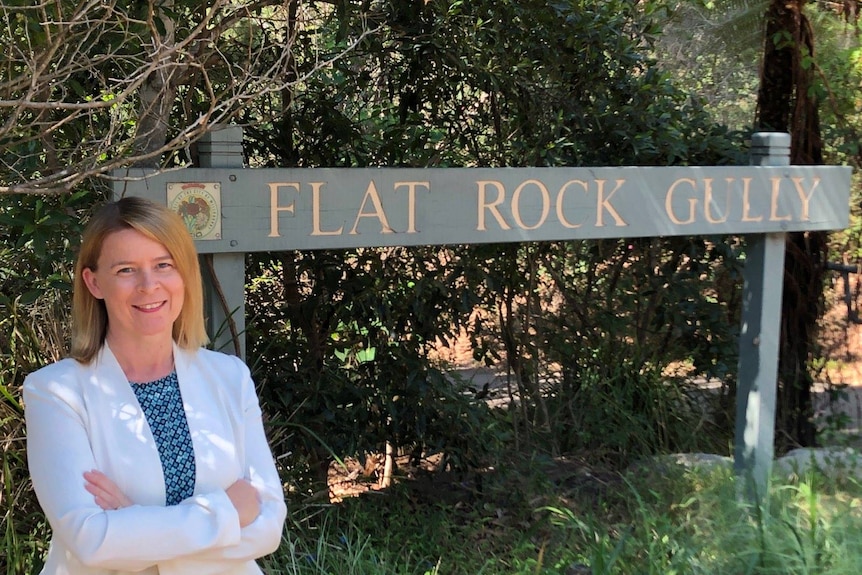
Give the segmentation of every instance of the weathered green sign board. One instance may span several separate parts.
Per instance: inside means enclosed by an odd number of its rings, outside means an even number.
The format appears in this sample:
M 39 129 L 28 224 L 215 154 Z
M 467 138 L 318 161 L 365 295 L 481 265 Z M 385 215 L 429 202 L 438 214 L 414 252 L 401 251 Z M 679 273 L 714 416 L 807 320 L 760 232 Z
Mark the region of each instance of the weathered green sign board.
M 148 177 L 145 187 L 128 181 L 128 191 L 170 204 L 187 218 L 201 253 L 216 253 L 387 246 L 431 245 L 687 235 L 715 235 L 839 229 L 848 226 L 849 167 L 817 166 L 746 167 L 423 169 L 258 169 L 196 168 Z
M 374 169 L 244 169 L 240 128 L 230 128 L 209 133 L 201 145 L 201 168 L 154 174 L 130 171 L 116 173 L 115 194 L 144 196 L 165 203 L 184 217 L 204 258 L 211 334 L 223 322 L 231 323 L 233 333 L 216 338 L 216 347 L 239 341 L 234 351 L 243 355 L 244 314 L 244 293 L 244 252 L 392 246 L 433 245 L 690 235 L 746 235 L 746 262 L 740 337 L 734 465 L 749 479 L 755 498 L 764 494 L 772 462 L 785 232 L 844 229 L 849 222 L 850 167 L 831 166 L 789 166 L 790 135 L 777 133 L 753 134 L 750 166 L 702 167 Z

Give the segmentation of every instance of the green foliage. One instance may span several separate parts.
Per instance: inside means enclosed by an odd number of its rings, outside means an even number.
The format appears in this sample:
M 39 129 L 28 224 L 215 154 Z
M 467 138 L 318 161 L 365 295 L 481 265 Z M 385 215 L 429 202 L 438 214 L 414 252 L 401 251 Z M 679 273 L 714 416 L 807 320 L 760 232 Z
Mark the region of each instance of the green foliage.
M 860 210 L 862 206 L 862 186 L 860 182 L 858 169 L 862 164 L 862 151 L 860 147 L 860 135 L 862 131 L 862 104 L 858 96 L 859 87 L 862 82 L 862 36 L 846 23 L 833 11 L 816 2 L 807 7 L 807 13 L 812 23 L 817 44 L 815 53 L 816 83 L 812 88 L 820 101 L 821 127 L 826 162 L 832 164 L 851 165 L 856 168 L 851 188 L 851 221 L 847 229 L 832 234 L 830 238 L 830 260 L 856 262 L 862 255 L 862 222 Z
M 20 411 L 13 408 L 7 398 L 0 406 L 0 429 L 4 434 L 4 439 L 0 445 L 0 479 L 2 486 L 0 493 L 4 501 L 3 514 L 0 518 L 0 532 L 2 536 L 3 555 L 0 555 L 0 567 L 6 573 L 39 573 L 47 549 L 48 531 L 45 519 L 33 495 L 24 457 L 24 433 Z
M 82 229 L 82 219 L 98 194 L 82 191 L 68 196 L 46 196 L 0 195 L 0 383 L 11 389 L 20 384 L 29 372 L 64 355 L 69 334 L 66 316 L 71 300 L 71 277 L 75 252 Z
M 478 477 L 474 474 L 427 477 L 395 484 L 390 490 L 347 500 L 338 505 L 294 513 L 295 522 L 287 531 L 289 544 L 283 548 L 296 559 L 281 556 L 281 550 L 266 563 L 278 574 L 279 566 L 290 565 L 298 573 L 350 572 L 357 573 L 564 573 L 574 551 L 565 548 L 565 540 L 557 537 L 535 507 L 535 502 L 543 498 L 552 484 L 541 475 L 549 469 L 543 460 L 527 460 L 520 463 L 501 463 L 506 472 L 491 470 Z
M 412 574 L 442 573 L 525 574 L 704 574 L 738 573 L 743 574 L 835 575 L 857 573 L 862 559 L 859 505 L 862 492 L 858 483 L 836 484 L 822 477 L 809 476 L 800 481 L 775 481 L 763 508 L 754 508 L 739 496 L 739 487 L 726 464 L 704 464 L 688 467 L 661 460 L 649 461 L 618 476 L 571 461 L 527 459 L 519 464 L 513 460 L 481 475 L 481 489 L 476 489 L 477 477 L 469 482 L 415 485 L 407 482 L 385 492 L 351 499 L 337 505 L 295 509 L 281 549 L 264 562 L 266 572 L 310 575 L 327 573 Z
M 654 3 L 637 6 L 629 2 L 577 2 L 400 2 L 371 4 L 367 14 L 355 12 L 302 33 L 313 36 L 315 45 L 339 47 L 325 40 L 328 27 L 336 27 L 340 38 L 358 38 L 368 19 L 379 24 L 375 34 L 362 37 L 359 48 L 308 79 L 291 96 L 283 122 L 268 124 L 265 132 L 253 132 L 254 155 L 271 165 L 334 166 L 520 166 L 727 163 L 734 143 L 713 126 L 686 93 L 676 89 L 647 56 L 643 46 L 657 34 L 660 14 L 650 10 Z M 317 64 L 319 53 L 295 56 L 300 78 Z M 249 107 L 247 120 L 259 117 L 260 111 Z
M 522 402 L 511 414 L 517 427 L 537 432 L 538 443 L 556 453 L 597 447 L 595 440 L 621 457 L 651 450 L 686 449 L 726 444 L 728 433 L 722 423 L 698 421 L 702 433 L 691 435 L 691 411 L 683 380 L 673 380 L 666 368 L 683 365 L 689 374 L 728 381 L 734 370 L 739 307 L 740 250 L 728 241 L 709 241 L 697 238 L 531 244 L 469 250 L 459 268 L 488 310 L 498 309 L 496 316 L 474 316 L 471 327 L 477 354 L 493 364 L 501 354 L 508 363 L 511 383 Z M 615 432 L 607 433 L 606 421 L 616 421 Z M 484 344 L 500 340 L 502 349 Z
M 24 304 L 32 303 L 47 291 L 57 289 L 69 292 L 71 285 L 70 277 L 76 239 L 80 236 L 81 227 L 80 218 L 83 209 L 92 203 L 92 193 L 82 191 L 68 196 L 45 196 L 0 195 L 0 309 L 11 304 L 13 299 L 19 296 Z
M 702 406 L 695 402 L 697 389 L 687 396 L 684 383 L 673 383 L 659 373 L 636 373 L 626 359 L 592 373 L 584 371 L 568 376 L 574 378 L 548 400 L 551 425 L 547 440 L 556 444 L 560 453 L 595 453 L 623 464 L 634 459 L 656 453 L 672 451 L 722 450 L 721 437 L 701 410 Z
M 451 316 L 460 312 L 450 299 L 455 276 L 430 264 L 424 250 L 398 250 L 383 256 L 376 250 L 359 250 L 348 253 L 306 253 L 291 257 L 254 258 L 255 279 L 249 291 L 249 308 L 257 311 L 248 323 L 249 351 L 264 400 L 274 412 L 273 426 L 298 424 L 295 442 L 287 446 L 320 473 L 333 458 L 383 451 L 385 445 L 432 454 L 445 449 L 453 464 L 462 466 L 474 461 L 482 449 L 487 426 L 487 408 L 426 359 L 429 346 L 449 333 Z
M 0 195 L 0 439 L 0 499 L 3 503 L 0 530 L 3 535 L 3 551 L 0 555 L 0 566 L 8 573 L 37 573 L 47 547 L 47 525 L 33 494 L 27 470 L 21 384 L 28 373 L 65 355 L 69 333 L 67 316 L 70 303 L 71 269 L 77 240 L 81 232 L 81 217 L 92 201 L 92 193 L 81 192 L 72 195 L 44 197 Z
M 692 363 L 697 373 L 724 376 L 734 361 L 736 251 L 716 242 L 690 240 L 606 242 L 305 253 L 254 257 L 247 276 L 258 278 L 249 301 L 251 352 L 269 404 L 285 418 L 306 427 L 311 466 L 392 442 L 401 449 L 444 449 L 464 456 L 473 448 L 462 439 L 479 427 L 476 412 L 427 359 L 428 347 L 463 325 L 474 339 L 477 360 L 508 365 L 523 403 L 519 429 L 572 429 L 582 415 L 565 416 L 575 407 L 573 381 L 598 377 L 614 379 L 614 388 L 629 389 L 645 370 L 657 374 L 670 362 Z M 282 116 L 247 132 L 254 166 L 505 166 L 727 164 L 740 161 L 740 142 L 713 124 L 704 110 L 655 66 L 646 49 L 658 33 L 660 3 L 600 2 L 430 2 L 371 3 L 364 13 L 347 6 L 333 12 L 310 10 L 310 24 L 296 31 L 314 50 L 295 53 L 297 74 L 304 82 L 289 93 L 272 94 L 267 105 L 244 110 L 251 124 L 282 106 Z M 609 360 L 627 366 L 625 378 L 596 368 L 612 350 L 632 361 Z M 320 58 L 336 53 L 353 40 L 358 48 L 311 75 Z M 579 443 L 569 434 L 550 443 L 552 451 Z M 724 281 L 725 291 L 703 290 L 703 279 Z M 555 397 L 555 428 L 544 396 Z M 377 25 L 373 34 L 362 35 L 368 20 Z M 651 448 L 674 444 L 667 438 Z
M 697 467 L 692 469 L 660 466 L 628 478 L 629 495 L 622 494 L 628 508 L 618 530 L 608 526 L 600 516 L 578 517 L 565 508 L 551 508 L 554 521 L 571 529 L 578 546 L 586 546 L 593 573 L 737 573 L 758 574 L 777 573 L 814 574 L 851 573 L 857 571 L 862 557 L 857 539 L 860 527 L 857 508 L 860 493 L 858 483 L 836 490 L 835 485 L 810 477 L 801 483 L 776 483 L 762 509 L 753 508 L 740 499 L 738 488 L 727 467 Z
M 7 573 L 38 573 L 42 558 L 47 550 L 47 526 L 32 490 L 26 459 L 26 438 L 21 391 L 21 384 L 27 373 L 62 355 L 65 330 L 62 310 L 57 291 L 43 294 L 36 302 L 26 306 L 15 300 L 2 305 L 3 314 L 0 318 L 0 439 L 0 501 L 4 502 L 0 524 L 4 553 L 0 555 L 0 564 Z

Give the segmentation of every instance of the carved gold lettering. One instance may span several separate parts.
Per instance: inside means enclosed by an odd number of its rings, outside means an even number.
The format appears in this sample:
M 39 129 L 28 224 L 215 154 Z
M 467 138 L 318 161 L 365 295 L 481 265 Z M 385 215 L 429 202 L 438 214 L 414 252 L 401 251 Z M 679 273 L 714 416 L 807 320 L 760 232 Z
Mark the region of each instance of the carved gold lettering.
M 570 180 L 561 187 L 557 195 L 556 202 L 556 210 L 557 218 L 564 227 L 569 228 L 579 228 L 583 224 L 577 223 L 572 223 L 565 217 L 563 208 L 564 198 L 566 191 L 570 185 L 578 185 L 582 187 L 585 194 L 590 190 L 586 182 L 579 180 Z
M 789 214 L 783 216 L 778 214 L 778 207 L 781 182 L 782 178 L 776 177 L 771 178 L 772 184 L 772 188 L 770 200 L 770 214 L 769 221 L 789 221 L 793 217 Z
M 343 225 L 336 230 L 323 231 L 321 227 L 321 191 L 326 182 L 310 182 L 312 189 L 312 223 L 313 227 L 311 236 L 320 236 L 341 235 L 343 230 Z
M 393 185 L 395 190 L 402 186 L 408 186 L 408 224 L 407 233 L 416 233 L 415 220 L 415 209 L 416 205 L 415 200 L 415 194 L 417 186 L 422 186 L 429 190 L 430 190 L 430 181 L 418 181 L 416 182 L 397 182 Z
M 801 210 L 800 221 L 809 221 L 810 217 L 809 210 L 810 200 L 813 195 L 814 191 L 818 186 L 820 182 L 820 177 L 814 177 L 812 186 L 809 192 L 806 194 L 802 185 L 804 178 L 794 177 L 792 180 L 795 186 L 799 198 L 801 202 Z
M 725 206 L 723 219 L 712 215 L 712 207 L 714 203 L 712 195 L 712 178 L 705 178 L 704 183 L 705 187 L 704 192 L 704 207 L 705 217 L 708 222 L 714 224 L 723 223 L 727 221 L 729 209 L 729 205 L 730 189 L 735 178 L 725 178 L 726 184 Z
M 496 220 L 501 229 L 508 230 L 512 228 L 505 220 L 497 207 L 505 200 L 505 190 L 501 182 L 488 180 L 490 181 L 477 181 L 478 193 L 477 231 L 487 231 L 485 220 L 485 210 L 489 211 Z M 486 202 L 486 188 L 489 186 L 496 188 L 497 192 L 496 198 L 490 203 Z
M 750 222 L 760 222 L 764 218 L 761 216 L 752 216 L 750 213 L 751 208 L 750 197 L 750 188 L 751 178 L 742 178 L 743 184 L 743 192 L 742 203 L 743 211 L 741 221 Z
M 368 217 L 376 218 L 380 223 L 381 227 L 380 234 L 394 233 L 389 224 L 375 185 L 373 180 L 370 181 L 361 205 L 354 222 L 353 227 L 350 232 L 350 236 L 358 234 L 357 228 L 359 224 L 360 219 Z M 364 212 L 365 208 L 369 201 L 373 204 L 373 212 Z
M 597 204 L 596 227 L 604 227 L 603 214 L 606 211 L 613 217 L 617 226 L 627 226 L 628 224 L 620 217 L 618 213 L 610 203 L 611 198 L 627 180 L 621 179 L 616 180 L 616 186 L 608 195 L 606 199 L 604 196 L 604 184 L 607 180 L 601 180 L 597 179 Z
M 512 215 L 517 225 L 521 228 L 527 230 L 532 230 L 541 227 L 544 223 L 550 210 L 550 195 L 545 185 L 540 180 L 526 180 L 517 187 L 512 198 Z M 542 199 L 542 213 L 537 223 L 531 226 L 525 225 L 521 217 L 520 210 L 520 196 L 525 187 L 530 184 L 535 185 L 539 189 Z
M 278 189 L 282 187 L 293 188 L 298 194 L 299 190 L 299 183 L 291 182 L 282 182 L 280 183 L 269 183 L 270 193 L 270 232 L 268 237 L 280 237 L 279 228 L 279 216 L 280 212 L 285 212 L 294 213 L 294 203 L 284 206 L 278 205 Z
M 665 198 L 665 209 L 668 216 L 673 223 L 679 225 L 683 225 L 693 223 L 695 219 L 695 212 L 697 204 L 697 200 L 693 198 L 688 198 L 689 209 L 688 218 L 684 220 L 679 218 L 673 210 L 673 197 L 678 185 L 683 184 L 689 184 L 692 188 L 696 190 L 697 185 L 695 180 L 688 178 L 680 178 L 672 183 L 667 192 Z

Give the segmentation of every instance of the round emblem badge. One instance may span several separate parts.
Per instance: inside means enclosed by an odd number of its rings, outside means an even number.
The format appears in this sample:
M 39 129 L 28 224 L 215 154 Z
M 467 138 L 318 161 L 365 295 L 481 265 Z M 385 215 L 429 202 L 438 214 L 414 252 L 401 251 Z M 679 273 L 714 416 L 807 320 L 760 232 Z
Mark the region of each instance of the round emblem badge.
M 182 217 L 191 235 L 196 239 L 210 238 L 216 228 L 219 218 L 219 206 L 218 202 L 211 192 L 202 184 L 185 184 L 170 201 L 170 208 Z

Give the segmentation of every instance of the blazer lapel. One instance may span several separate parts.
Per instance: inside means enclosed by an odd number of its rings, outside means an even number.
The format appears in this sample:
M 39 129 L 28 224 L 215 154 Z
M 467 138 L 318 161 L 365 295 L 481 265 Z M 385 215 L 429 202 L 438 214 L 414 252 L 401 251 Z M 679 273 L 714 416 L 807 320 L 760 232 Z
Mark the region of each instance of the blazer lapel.
M 223 380 L 224 374 L 218 372 L 218 366 L 202 364 L 202 352 L 184 351 L 175 344 L 174 349 L 175 364 L 186 416 L 195 452 L 196 472 L 195 493 L 205 493 L 213 490 L 226 488 L 243 475 L 237 455 L 237 437 L 232 423 L 237 416 L 236 410 L 240 408 L 227 398 Z
M 160 456 L 151 430 L 141 407 L 118 362 L 106 343 L 94 362 L 88 384 L 88 402 L 92 443 L 95 458 L 100 471 L 106 473 L 133 502 L 145 505 L 165 505 L 165 488 Z

